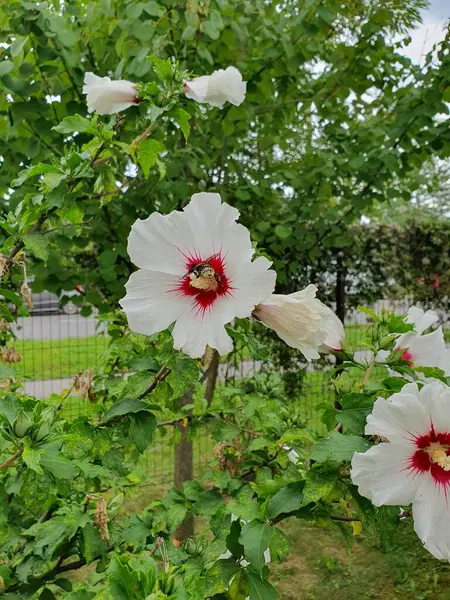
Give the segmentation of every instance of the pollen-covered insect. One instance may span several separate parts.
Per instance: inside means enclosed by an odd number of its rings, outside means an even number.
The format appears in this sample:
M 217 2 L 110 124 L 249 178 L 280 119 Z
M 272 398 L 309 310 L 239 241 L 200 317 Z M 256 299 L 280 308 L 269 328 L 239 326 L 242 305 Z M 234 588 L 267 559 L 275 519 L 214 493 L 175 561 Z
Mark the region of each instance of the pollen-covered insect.
M 190 279 L 190 285 L 200 290 L 209 291 L 216 291 L 218 287 L 222 285 L 222 281 L 220 276 L 208 262 L 202 262 L 194 265 L 190 268 L 187 274 Z

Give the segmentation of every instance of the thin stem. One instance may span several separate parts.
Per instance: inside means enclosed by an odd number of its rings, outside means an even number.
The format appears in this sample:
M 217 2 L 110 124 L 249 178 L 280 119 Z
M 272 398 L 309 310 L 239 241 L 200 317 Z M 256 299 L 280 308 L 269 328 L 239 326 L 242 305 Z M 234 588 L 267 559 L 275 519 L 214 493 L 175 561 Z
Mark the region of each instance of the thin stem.
M 11 466 L 15 463 L 16 459 L 20 457 L 22 455 L 24 451 L 24 447 L 22 447 L 17 450 L 15 454 L 10 457 L 0 465 L 0 470 L 7 468 Z

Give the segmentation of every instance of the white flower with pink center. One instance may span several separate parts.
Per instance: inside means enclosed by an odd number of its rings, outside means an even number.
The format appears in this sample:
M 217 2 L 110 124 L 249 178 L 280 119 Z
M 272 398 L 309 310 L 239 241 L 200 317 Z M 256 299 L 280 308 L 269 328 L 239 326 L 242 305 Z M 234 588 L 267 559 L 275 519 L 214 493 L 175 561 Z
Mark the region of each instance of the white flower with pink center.
M 433 382 L 424 385 L 420 390 L 416 383 L 406 384 L 401 391 L 388 399 L 377 398 L 372 413 L 367 417 L 366 435 L 377 435 L 387 439 L 390 443 L 379 443 L 364 453 L 355 453 L 352 460 L 351 478 L 362 496 L 370 499 L 375 506 L 388 505 L 412 505 L 415 530 L 426 548 L 437 558 L 450 560 L 450 387 L 440 382 Z
M 255 307 L 272 293 L 277 273 L 269 269 L 272 263 L 262 256 L 252 260 L 254 254 L 248 229 L 237 222 L 239 211 L 222 201 L 218 193 L 199 193 L 193 195 L 191 201 L 183 210 L 164 215 L 155 212 L 145 220 L 139 220 L 133 225 L 128 241 L 128 254 L 139 270 L 132 274 L 126 286 L 127 295 L 119 302 L 127 315 L 130 327 L 134 331 L 148 335 L 162 331 L 175 322 L 173 330 L 174 346 L 192 357 L 201 357 L 208 345 L 224 355 L 232 350 L 233 344 L 224 326 L 236 317 L 245 318 L 250 316 Z
M 408 332 L 398 337 L 396 346 L 398 350 L 403 349 L 402 358 L 413 363 L 413 366 L 432 367 L 436 367 L 442 369 L 446 375 L 450 375 L 450 352 L 446 347 L 442 329 L 440 326 L 434 331 L 425 335 L 422 333 L 439 320 L 439 316 L 433 311 L 429 310 L 425 312 L 419 308 L 414 306 L 409 309 L 405 322 L 411 323 L 415 325 L 415 331 Z

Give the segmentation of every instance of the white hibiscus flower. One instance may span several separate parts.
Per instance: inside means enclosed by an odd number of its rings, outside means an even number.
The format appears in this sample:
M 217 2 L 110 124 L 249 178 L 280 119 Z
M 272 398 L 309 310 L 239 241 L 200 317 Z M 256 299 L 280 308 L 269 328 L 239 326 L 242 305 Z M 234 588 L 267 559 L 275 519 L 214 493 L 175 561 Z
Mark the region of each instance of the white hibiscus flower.
M 368 417 L 365 433 L 369 435 L 380 435 L 391 443 L 381 443 L 372 447 L 365 453 L 355 453 L 352 460 L 351 478 L 362 496 L 369 498 L 375 506 L 388 505 L 407 505 L 412 503 L 415 530 L 426 548 L 437 558 L 450 560 L 450 505 L 449 501 L 450 471 L 450 388 L 439 381 L 426 384 L 420 391 L 416 383 L 406 384 L 401 391 L 388 399 L 378 398 L 371 413 Z
M 125 80 L 118 80 L 114 81 L 107 77 L 100 77 L 91 72 L 85 74 L 83 93 L 87 95 L 88 113 L 95 112 L 101 115 L 116 113 L 126 109 L 135 104 L 139 104 L 142 101 L 136 97 L 137 93 L 137 88 L 135 83 Z
M 250 316 L 256 305 L 268 297 L 274 289 L 276 273 L 269 269 L 271 262 L 262 256 L 252 260 L 253 254 L 249 231 L 236 221 L 239 216 L 238 210 L 222 202 L 218 193 L 199 193 L 193 195 L 190 203 L 182 211 L 176 211 L 164 216 L 156 212 L 145 220 L 139 220 L 133 225 L 128 241 L 128 254 L 139 270 L 132 274 L 126 286 L 127 294 L 120 302 L 127 315 L 131 329 L 139 333 L 150 335 L 163 330 L 173 323 L 174 348 L 182 350 L 192 357 L 201 357 L 208 345 L 222 354 L 230 352 L 233 346 L 224 326 L 236 317 L 243 318 Z
M 234 67 L 230 66 L 225 70 L 218 70 L 209 76 L 202 76 L 189 81 L 184 81 L 184 90 L 187 98 L 193 99 L 200 103 L 206 103 L 214 107 L 222 108 L 227 101 L 238 107 L 244 101 L 246 92 L 246 82 L 243 81 L 241 73 Z
M 316 298 L 317 287 L 313 285 L 309 285 L 304 289 L 289 295 L 272 294 L 267 300 L 260 304 L 253 315 L 268 327 L 274 330 L 281 339 L 288 345 L 301 351 L 308 361 L 320 358 L 319 350 L 324 351 L 331 349 L 339 350 L 344 336 L 344 329 L 342 323 L 330 308 L 326 306 Z
M 405 360 L 411 361 L 415 366 L 430 367 L 437 367 L 443 370 L 446 375 L 450 375 L 450 352 L 446 348 L 443 332 L 441 327 L 430 333 L 425 335 L 422 333 L 439 320 L 438 315 L 433 311 L 429 310 L 425 312 L 419 308 L 414 306 L 409 309 L 406 319 L 406 323 L 411 323 L 415 325 L 415 331 L 408 332 L 399 336 L 396 345 L 397 349 L 405 349 L 401 357 Z

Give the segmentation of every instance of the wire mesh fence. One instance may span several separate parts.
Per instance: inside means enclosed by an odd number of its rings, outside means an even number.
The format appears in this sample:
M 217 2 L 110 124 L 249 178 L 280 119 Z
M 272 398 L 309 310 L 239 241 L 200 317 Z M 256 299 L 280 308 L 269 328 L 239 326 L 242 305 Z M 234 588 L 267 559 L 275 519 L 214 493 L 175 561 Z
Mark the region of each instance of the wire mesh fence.
M 104 326 L 99 326 L 94 316 L 86 318 L 76 315 L 57 314 L 39 315 L 20 319 L 14 330 L 16 337 L 15 346 L 22 360 L 14 365 L 19 375 L 24 378 L 24 391 L 39 398 L 47 398 L 52 394 L 70 390 L 74 376 L 88 368 L 95 374 L 102 363 L 102 357 L 108 344 L 108 338 Z M 334 403 L 334 392 L 330 375 L 334 362 L 330 359 L 305 365 L 300 394 L 295 400 L 299 414 L 306 424 L 320 431 L 325 429 L 320 419 L 321 411 L 318 406 Z M 153 442 L 149 451 L 144 459 L 149 476 L 156 481 L 172 480 L 174 467 L 174 446 L 167 443 L 167 439 L 158 436 Z M 220 364 L 218 378 L 222 385 L 233 385 L 245 378 L 250 378 L 265 371 L 268 365 L 262 362 L 250 360 L 248 356 L 237 351 Z M 366 352 L 363 342 L 368 325 L 368 316 L 358 311 L 349 311 L 346 318 L 346 339 L 353 344 L 362 359 Z M 213 457 L 214 444 L 206 432 L 197 436 L 193 443 L 194 469 L 198 474 Z M 378 313 L 383 307 L 403 315 L 411 304 L 409 299 L 396 302 L 380 301 L 372 308 Z M 80 398 L 75 394 L 68 394 L 63 408 L 68 419 L 74 418 L 80 411 Z M 450 340 L 449 313 L 440 310 L 440 319 L 449 344 Z

